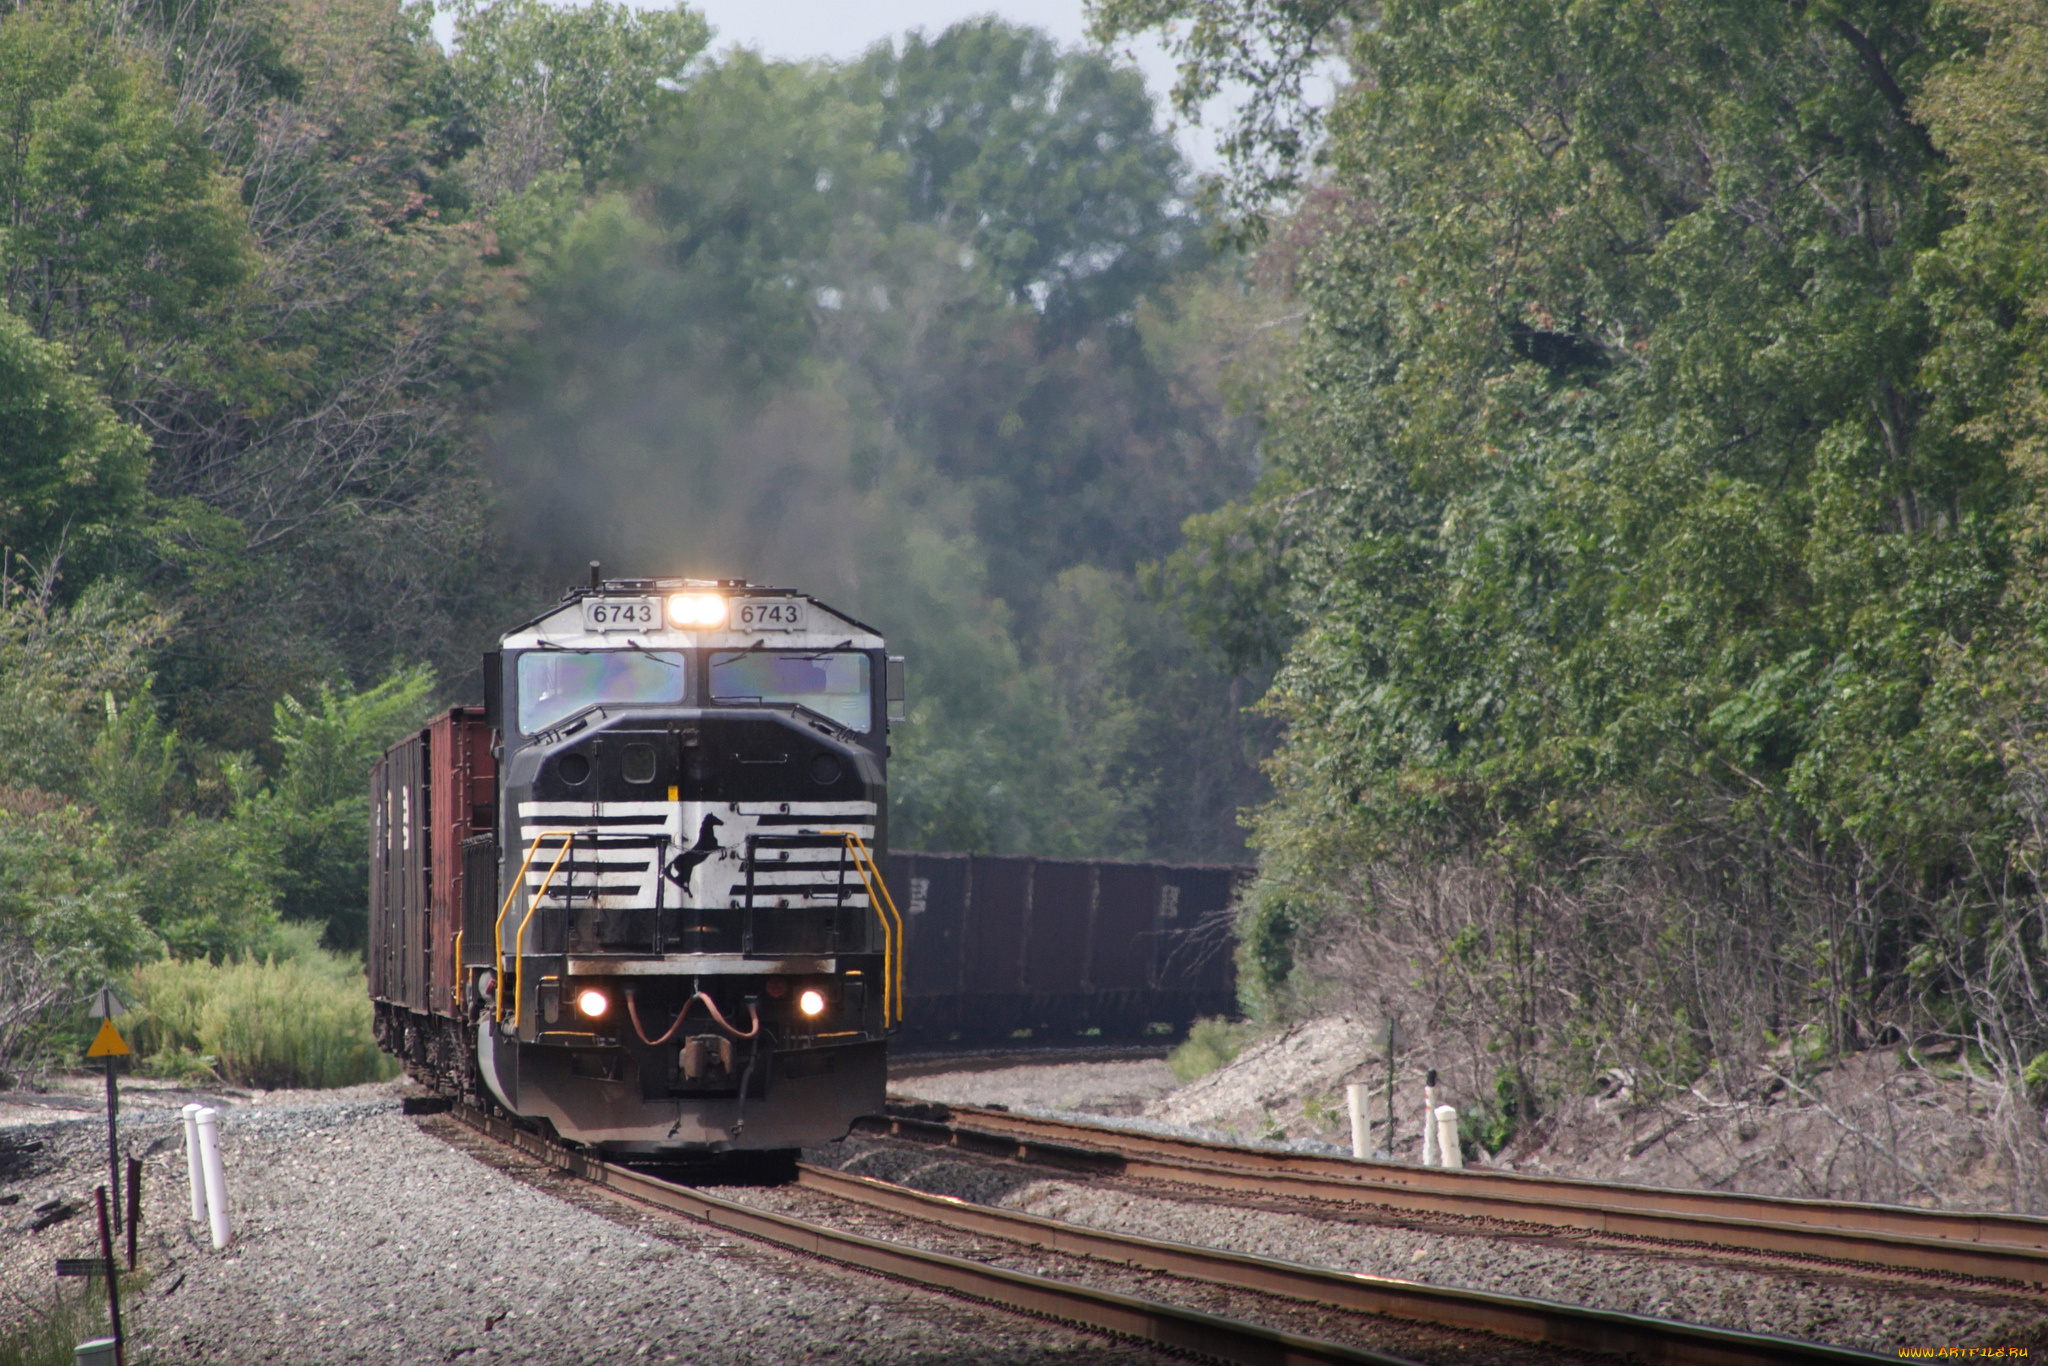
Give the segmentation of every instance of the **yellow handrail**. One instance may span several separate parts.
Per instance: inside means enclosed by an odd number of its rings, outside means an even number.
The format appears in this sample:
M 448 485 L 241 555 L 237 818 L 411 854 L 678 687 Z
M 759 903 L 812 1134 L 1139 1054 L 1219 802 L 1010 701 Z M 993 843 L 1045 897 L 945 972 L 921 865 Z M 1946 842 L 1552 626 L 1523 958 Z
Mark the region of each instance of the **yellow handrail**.
M 894 1022 L 900 1023 L 903 1018 L 902 948 L 904 944 L 904 928 L 901 917 L 886 886 L 886 881 L 859 834 L 850 829 L 823 830 L 821 834 L 841 836 L 854 855 L 855 865 L 884 929 L 885 938 L 884 987 L 884 1027 L 892 1021 L 892 1002 Z M 882 908 L 886 905 L 888 918 L 882 917 Z M 894 919 L 894 936 L 892 937 L 890 920 Z
M 572 847 L 576 832 L 569 830 L 544 830 L 536 834 L 502 905 L 494 927 L 494 954 L 500 961 L 495 1004 L 495 1019 L 501 1023 L 504 1018 L 505 975 L 502 969 L 502 932 L 504 921 L 543 840 L 557 837 L 564 841 L 562 849 L 548 870 L 539 889 L 535 893 L 515 936 L 514 971 L 516 975 L 514 995 L 514 1025 L 519 1023 L 519 986 L 523 984 L 523 935 L 554 874 Z
M 453 1008 L 460 1012 L 462 1005 L 462 984 L 464 975 L 462 957 L 463 930 L 458 929 L 454 937 L 453 965 L 456 969 L 452 988 Z

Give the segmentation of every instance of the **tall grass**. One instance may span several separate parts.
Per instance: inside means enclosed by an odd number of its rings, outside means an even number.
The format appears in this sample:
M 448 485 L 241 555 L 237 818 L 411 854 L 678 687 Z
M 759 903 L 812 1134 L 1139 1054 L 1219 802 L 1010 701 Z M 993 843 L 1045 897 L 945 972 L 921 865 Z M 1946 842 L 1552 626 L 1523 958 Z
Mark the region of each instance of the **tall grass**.
M 280 944 L 290 954 L 218 964 L 205 960 L 166 960 L 139 967 L 129 979 L 135 1005 L 131 1042 L 146 1065 L 155 1062 L 159 1071 L 211 1069 L 228 1081 L 258 1087 L 338 1087 L 395 1076 L 397 1064 L 377 1049 L 371 1033 L 372 1012 L 359 959 L 306 944 Z
M 41 1306 L 30 1306 L 26 1319 L 11 1329 L 0 1330 L 0 1366 L 74 1366 L 76 1344 L 110 1334 L 103 1282 L 96 1279 L 74 1283 L 81 1288 L 72 1290 L 63 1282 Z M 121 1292 L 125 1299 L 139 1288 L 140 1278 L 121 1272 Z

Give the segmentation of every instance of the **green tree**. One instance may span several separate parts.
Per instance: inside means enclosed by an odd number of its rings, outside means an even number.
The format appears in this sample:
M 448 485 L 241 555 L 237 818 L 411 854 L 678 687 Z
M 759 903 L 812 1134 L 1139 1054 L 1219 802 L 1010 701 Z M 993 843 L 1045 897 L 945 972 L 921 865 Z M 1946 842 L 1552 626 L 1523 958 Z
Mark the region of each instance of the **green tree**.
M 91 384 L 72 370 L 66 348 L 39 340 L 21 320 L 0 311 L 0 448 L 8 454 L 0 470 L 0 538 L 14 555 L 48 563 L 71 546 L 100 546 L 118 533 L 131 531 L 142 513 L 148 441 L 136 427 L 120 422 Z
M 54 560 L 40 582 L 28 585 L 0 578 L 0 982 L 0 1069 L 13 1074 L 21 1059 L 50 1042 L 53 1018 L 80 990 L 103 982 L 108 972 L 151 957 L 161 944 L 142 915 L 134 869 L 122 863 L 85 798 L 96 732 L 109 690 L 138 688 L 146 678 L 147 655 L 171 623 L 123 587 L 104 579 L 86 586 L 69 605 L 57 600 Z
M 51 793 L 11 787 L 0 791 L 0 871 L 7 878 L 0 894 L 0 959 L 16 997 L 0 1013 L 14 1031 L 0 1065 L 9 1067 L 37 1031 L 38 1017 L 105 980 L 108 973 L 155 957 L 161 944 L 138 910 L 134 878 L 113 863 L 88 810 Z M 14 1013 L 20 1000 L 31 1003 L 30 1017 Z
M 740 51 L 698 70 L 673 98 L 620 181 L 532 254 L 534 287 L 524 347 L 492 417 L 496 468 L 522 513 L 518 540 L 543 547 L 558 575 L 593 557 L 655 571 L 746 576 L 798 585 L 877 622 L 912 659 L 913 720 L 896 741 L 892 836 L 901 844 L 1056 852 L 1232 851 L 1238 837 L 1222 794 L 1243 788 L 1245 735 L 1203 731 L 1203 763 L 1231 778 L 1193 784 L 1201 817 L 1156 817 L 1149 775 L 1120 790 L 1122 768 L 1085 746 L 1116 704 L 1105 691 L 1069 688 L 1041 661 L 1043 595 L 1064 568 L 1092 563 L 1129 586 L 1140 562 L 1173 549 L 1180 522 L 1250 484 L 1257 420 L 1231 417 L 1215 357 L 1257 327 L 1247 282 L 1223 268 L 1195 283 L 1206 262 L 1186 241 L 1178 162 L 1133 76 L 1009 26 L 978 22 L 871 54 L 852 69 L 774 64 Z M 1140 728 L 1178 735 L 1164 699 L 1149 699 Z M 1006 225 L 986 238 L 970 203 Z
M 1236 856 L 1241 839 L 1240 816 L 1267 795 L 1257 763 L 1273 741 L 1269 728 L 1247 720 L 1243 711 L 1260 692 L 1260 676 L 1232 676 L 1192 637 L 1174 609 L 1147 595 L 1132 578 L 1088 565 L 1066 569 L 1049 589 L 1034 652 L 1038 674 L 1061 705 L 1066 724 L 1061 747 L 1087 762 L 1102 789 L 1117 794 L 1127 853 L 1155 858 L 1210 861 Z
M 107 694 L 129 696 L 147 686 L 149 655 L 169 635 L 175 621 L 131 588 L 107 577 L 88 584 L 69 605 L 57 600 L 55 563 L 37 584 L 4 580 L 4 605 L 0 605 L 0 784 L 73 796 L 82 795 Z
M 276 703 L 274 741 L 283 758 L 275 778 L 259 791 L 245 792 L 233 812 L 236 837 L 246 857 L 261 865 L 283 917 L 321 925 L 329 948 L 359 951 L 367 944 L 369 770 L 387 748 L 426 720 L 436 680 L 430 667 L 394 668 L 382 681 L 357 693 L 345 683 L 322 685 L 314 707 L 288 695 Z
M 161 659 L 157 682 L 179 728 L 196 739 L 247 748 L 265 740 L 264 710 L 281 690 L 388 657 L 394 624 L 407 623 L 423 641 L 458 640 L 448 606 L 463 599 L 455 559 L 482 551 L 482 491 L 458 464 L 457 381 L 482 304 L 474 291 L 486 245 L 475 226 L 447 224 L 430 193 L 444 129 L 432 90 L 438 61 L 422 16 L 390 0 L 360 0 L 291 16 L 244 4 L 136 8 L 118 22 L 83 0 L 51 0 L 18 8 L 0 28 L 0 94 L 10 134 L 0 148 L 0 299 L 45 340 L 68 345 L 79 371 L 149 440 L 147 517 L 125 544 L 123 571 L 181 612 L 182 647 Z
M 1985 995 L 1975 949 L 2031 904 L 2033 876 L 2011 857 L 2026 784 L 2000 763 L 1991 693 L 2025 694 L 2007 665 L 2030 656 L 2038 274 L 2039 115 L 2025 55 L 2039 27 L 2016 8 L 1878 5 L 1781 8 L 1402 1 L 1371 16 L 1274 4 L 1105 7 L 1105 23 L 1178 22 L 1200 61 L 1244 68 L 1337 34 L 1355 79 L 1328 110 L 1322 167 L 1276 240 L 1307 316 L 1291 374 L 1271 403 L 1270 462 L 1253 499 L 1194 524 L 1164 583 L 1190 596 L 1204 633 L 1243 659 L 1286 645 L 1265 709 L 1287 727 L 1257 831 L 1265 870 L 1245 927 L 1252 995 L 1280 1009 L 1309 943 L 1369 942 L 1500 1049 L 1515 1105 L 1606 1056 L 1681 1085 L 1711 1063 L 1741 1071 L 1793 1020 L 1846 1049 L 1906 1028 L 2006 1031 L 2025 993 Z
M 648 128 L 662 89 L 678 87 L 711 37 L 703 15 L 680 3 L 667 10 L 639 10 L 601 0 L 568 9 L 528 0 L 460 0 L 453 8 L 456 25 L 455 46 L 448 73 L 462 112 L 480 142 L 477 170 L 488 188 L 519 194 L 542 172 L 566 163 L 579 172 L 586 187 L 595 187 Z
M 0 284 L 8 310 L 28 321 L 42 338 L 72 341 L 89 371 L 122 395 L 134 391 L 139 373 L 165 363 L 160 337 L 223 305 L 252 268 L 243 208 L 193 112 L 179 110 L 177 93 L 146 53 L 118 40 L 101 40 L 97 15 L 87 5 L 50 0 L 18 7 L 0 29 L 0 95 L 8 120 L 0 154 Z
M 1136 69 L 1116 66 L 1102 53 L 1064 48 L 1042 32 L 990 18 L 957 23 L 929 41 L 920 31 L 873 48 L 846 73 L 852 97 L 882 110 L 879 145 L 901 157 L 908 178 L 906 209 L 913 217 L 955 233 L 984 258 L 990 275 L 1017 301 L 1029 301 L 1053 323 L 1073 328 L 1116 317 L 1199 255 L 1201 228 L 1183 197 L 1184 168 Z
M 1334 80 L 1356 31 L 1374 25 L 1378 7 L 1356 0 L 1088 0 L 1092 35 L 1105 46 L 1137 33 L 1156 29 L 1177 61 L 1177 80 L 1170 97 L 1178 114 L 1198 124 L 1208 104 L 1227 90 L 1239 101 L 1234 124 L 1218 142 L 1229 169 L 1208 191 L 1241 216 L 1242 235 L 1255 238 L 1272 203 L 1299 191 L 1317 163 L 1326 110 L 1311 94 L 1320 77 Z

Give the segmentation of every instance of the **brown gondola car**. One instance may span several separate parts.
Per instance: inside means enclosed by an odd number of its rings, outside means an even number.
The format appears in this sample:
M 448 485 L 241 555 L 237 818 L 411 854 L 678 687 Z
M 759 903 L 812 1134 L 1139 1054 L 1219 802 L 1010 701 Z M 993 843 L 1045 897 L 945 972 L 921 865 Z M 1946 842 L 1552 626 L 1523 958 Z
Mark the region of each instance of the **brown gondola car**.
M 1241 866 L 1089 861 L 901 852 L 889 859 L 890 885 L 907 924 L 907 1014 L 895 1046 L 928 1049 L 1105 1044 L 1177 1037 L 1197 1017 L 1235 1012 L 1234 944 L 1228 919 L 1237 888 L 1254 870 Z
M 902 671 L 877 632 L 805 595 L 733 581 L 597 580 L 510 634 L 485 661 L 485 707 L 453 709 L 389 750 L 374 770 L 369 981 L 379 1043 L 435 1088 L 495 1106 L 570 1140 L 618 1152 L 677 1155 L 792 1149 L 836 1138 L 883 1101 L 886 1041 L 903 1017 L 903 925 L 885 895 L 887 727 Z

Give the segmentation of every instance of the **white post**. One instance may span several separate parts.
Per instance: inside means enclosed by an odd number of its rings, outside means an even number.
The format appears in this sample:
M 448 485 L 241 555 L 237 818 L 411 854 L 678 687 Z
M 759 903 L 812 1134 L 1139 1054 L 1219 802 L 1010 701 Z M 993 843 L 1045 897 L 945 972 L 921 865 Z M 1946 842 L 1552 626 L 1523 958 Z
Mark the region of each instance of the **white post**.
M 1422 1126 L 1423 1142 L 1421 1164 L 1426 1167 L 1439 1165 L 1437 1152 L 1438 1143 L 1434 1116 L 1438 1105 L 1438 1091 L 1434 1085 L 1424 1087 L 1425 1110 Z
M 1359 1083 L 1347 1084 L 1346 1090 L 1352 1138 L 1353 1158 L 1364 1159 L 1369 1155 L 1369 1127 L 1365 1112 L 1365 1099 L 1366 1087 Z
M 195 1103 L 182 1106 L 182 1115 L 188 1164 L 191 1217 L 195 1222 L 207 1219 L 207 1207 L 196 1117 L 202 1107 Z
M 195 1117 L 198 1132 L 207 1207 L 213 1244 L 216 1249 L 225 1248 L 230 1238 L 224 1168 L 219 1146 L 217 1110 L 202 1107 Z
M 1442 1165 L 1447 1168 L 1462 1169 L 1464 1164 L 1458 1138 L 1457 1113 L 1454 1107 L 1444 1105 L 1436 1108 L 1435 1115 L 1439 1137 L 1439 1146 Z

